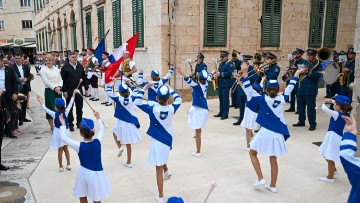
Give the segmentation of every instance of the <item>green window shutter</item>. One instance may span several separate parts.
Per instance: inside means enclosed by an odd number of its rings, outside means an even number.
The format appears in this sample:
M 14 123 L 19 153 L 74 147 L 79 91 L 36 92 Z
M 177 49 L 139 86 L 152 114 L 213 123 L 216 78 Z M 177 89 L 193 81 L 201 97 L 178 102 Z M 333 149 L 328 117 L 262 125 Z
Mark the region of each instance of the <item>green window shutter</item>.
M 325 27 L 324 38 L 324 47 L 327 47 L 332 48 L 336 46 L 337 29 L 338 25 L 338 19 L 339 13 L 340 1 L 338 0 L 328 0 L 327 4 L 326 15 Z
M 139 35 L 136 47 L 144 47 L 144 24 L 143 5 L 143 0 L 132 0 L 133 16 L 133 33 L 139 32 Z
M 45 32 L 42 32 L 42 50 L 45 50 Z M 46 39 L 46 49 L 48 52 L 48 47 L 47 38 Z
M 122 42 L 121 24 L 121 1 L 119 0 L 115 0 L 112 5 L 113 15 L 113 44 L 114 48 L 117 48 L 121 46 Z
M 98 41 L 100 42 L 103 38 L 105 33 L 103 32 L 105 32 L 104 29 L 105 31 L 104 24 L 104 7 L 100 7 L 100 9 L 99 7 L 97 11 L 98 19 Z
M 43 39 L 43 44 L 45 44 L 44 47 L 44 51 L 46 46 L 46 51 L 49 51 L 48 42 L 48 35 L 44 30 Z M 45 42 L 46 39 L 46 44 Z
M 227 36 L 227 11 L 228 1 L 226 0 L 205 0 L 205 4 L 204 35 L 204 46 L 210 46 L 214 47 L 219 46 L 226 46 Z
M 91 48 L 92 46 L 92 40 L 91 25 L 91 13 L 89 12 L 90 13 L 86 13 L 85 19 L 86 23 L 86 28 L 87 44 L 87 48 Z
M 324 11 L 325 4 L 325 0 L 312 0 L 311 3 L 311 15 L 310 20 L 309 39 L 309 47 L 321 47 L 322 43 L 322 38 Z
M 262 13 L 261 34 L 261 46 L 264 47 L 279 47 L 280 45 L 281 28 L 282 6 L 282 0 L 264 0 L 263 3 Z
M 60 49 L 59 51 L 62 51 L 63 49 L 62 39 L 63 39 L 62 33 L 62 29 L 60 28 L 61 29 L 59 33 L 60 35 L 59 43 L 60 47 L 59 45 Z
M 72 32 L 73 30 L 73 45 L 75 51 L 77 48 L 77 40 L 76 29 L 76 25 L 74 22 L 73 26 L 72 30 L 73 28 Z

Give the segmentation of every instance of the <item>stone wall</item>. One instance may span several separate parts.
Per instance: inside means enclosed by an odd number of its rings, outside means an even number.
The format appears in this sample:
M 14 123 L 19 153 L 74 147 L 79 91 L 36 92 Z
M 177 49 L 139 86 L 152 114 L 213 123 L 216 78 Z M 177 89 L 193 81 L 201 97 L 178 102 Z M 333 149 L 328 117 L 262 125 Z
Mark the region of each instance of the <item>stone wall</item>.
M 359 100 L 356 99 L 360 96 L 360 86 L 359 88 L 360 80 L 360 68 L 359 70 L 360 64 L 360 6 L 358 5 L 357 7 L 356 24 L 354 43 L 354 48 L 357 54 L 356 58 L 355 67 L 355 82 L 353 85 L 354 89 L 353 90 L 353 112 L 356 117 L 358 126 L 359 130 L 360 128 L 360 117 Z

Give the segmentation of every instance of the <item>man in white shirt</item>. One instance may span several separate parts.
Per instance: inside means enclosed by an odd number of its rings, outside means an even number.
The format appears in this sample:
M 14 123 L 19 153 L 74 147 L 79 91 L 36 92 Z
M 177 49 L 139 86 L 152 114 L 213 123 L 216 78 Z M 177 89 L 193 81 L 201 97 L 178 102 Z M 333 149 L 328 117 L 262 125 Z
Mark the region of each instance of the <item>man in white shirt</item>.
M 108 88 L 112 89 L 111 84 L 112 83 L 105 84 L 105 73 L 107 69 L 110 65 L 110 61 L 108 59 L 109 54 L 108 52 L 104 52 L 102 55 L 102 57 L 103 61 L 101 65 L 100 70 L 102 74 L 102 76 L 101 85 L 104 86 L 105 90 L 105 92 Z M 112 99 L 110 98 L 108 93 L 106 93 L 106 98 L 105 102 L 103 102 L 100 104 L 107 106 L 111 106 L 112 104 Z
M 93 90 L 94 96 L 89 100 L 95 101 L 99 101 L 98 92 L 99 94 L 98 87 L 98 71 L 97 73 L 98 65 L 98 60 L 95 56 L 94 53 L 94 49 L 90 48 L 87 51 L 88 55 L 87 58 L 87 62 L 85 68 L 85 72 L 87 72 L 87 78 L 89 79 L 91 87 Z M 91 93 L 91 90 L 90 91 Z

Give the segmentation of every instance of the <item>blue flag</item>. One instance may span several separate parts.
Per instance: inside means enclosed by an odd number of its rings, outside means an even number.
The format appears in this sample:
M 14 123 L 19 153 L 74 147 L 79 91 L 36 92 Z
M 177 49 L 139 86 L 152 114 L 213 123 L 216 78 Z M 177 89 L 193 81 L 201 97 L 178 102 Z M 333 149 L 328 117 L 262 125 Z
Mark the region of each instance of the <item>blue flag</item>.
M 104 37 L 98 45 L 94 52 L 95 57 L 98 59 L 99 65 L 99 67 L 102 63 L 103 62 L 102 55 L 105 51 L 105 39 Z

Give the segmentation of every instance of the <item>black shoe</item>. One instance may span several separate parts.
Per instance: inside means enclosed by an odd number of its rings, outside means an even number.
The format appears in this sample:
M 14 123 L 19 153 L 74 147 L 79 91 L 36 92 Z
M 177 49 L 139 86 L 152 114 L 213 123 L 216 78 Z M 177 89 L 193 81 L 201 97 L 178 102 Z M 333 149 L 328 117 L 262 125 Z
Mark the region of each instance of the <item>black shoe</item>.
M 105 105 L 109 103 L 107 102 L 102 102 L 101 105 Z
M 72 126 L 69 127 L 69 128 L 72 133 L 74 131 L 74 127 Z
M 297 123 L 292 125 L 294 127 L 302 127 L 306 125 L 301 123 Z
M 77 124 L 77 129 L 79 129 L 79 124 Z
M 19 121 L 19 126 L 22 126 L 23 125 L 23 121 Z
M 310 126 L 309 129 L 309 131 L 315 131 L 316 127 L 317 126 Z
M 4 135 L 7 137 L 13 139 L 17 139 L 17 136 L 15 136 L 10 134 L 8 135 Z
M 108 103 L 104 106 L 112 106 L 112 103 Z
M 91 101 L 95 99 L 94 97 L 93 97 L 88 100 L 92 100 Z
M 93 101 L 99 101 L 99 98 L 95 98 L 93 99 L 91 100 Z
M 297 110 L 295 113 L 296 114 L 298 114 Z
M 235 107 L 235 105 L 231 105 L 229 106 L 230 108 Z
M 226 116 L 224 116 L 219 119 L 223 120 L 228 119 L 228 116 L 224 117 Z
M 10 169 L 10 168 L 1 164 L 0 165 L 0 171 L 5 171 Z
M 24 117 L 23 122 L 32 122 L 32 121 L 26 118 L 25 119 Z
M 286 110 L 284 111 L 286 112 L 295 112 L 295 109 L 294 108 L 290 108 Z
M 260 129 L 256 130 L 254 130 L 255 133 L 259 132 Z
M 215 114 L 217 115 L 214 115 L 214 117 L 221 117 L 223 116 L 219 114 Z
M 240 125 L 242 123 L 238 120 L 237 122 L 233 123 L 233 125 Z
M 234 109 L 239 109 L 238 105 L 237 107 L 236 105 Z
M 91 93 L 90 95 L 84 97 L 92 97 Z

